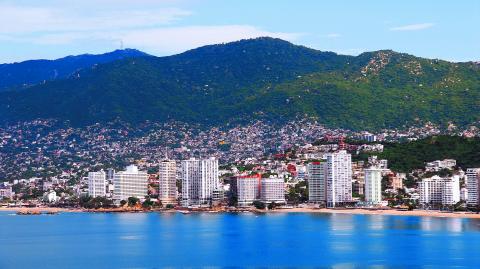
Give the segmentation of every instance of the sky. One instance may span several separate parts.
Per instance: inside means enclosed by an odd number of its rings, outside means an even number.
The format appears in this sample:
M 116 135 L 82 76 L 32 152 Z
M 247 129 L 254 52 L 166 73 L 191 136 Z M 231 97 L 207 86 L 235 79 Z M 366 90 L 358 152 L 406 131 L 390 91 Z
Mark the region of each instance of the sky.
M 389 49 L 428 58 L 437 58 L 452 61 L 480 61 L 480 0 L 474 0 L 321 0 L 130 0 L 84 0 L 80 1 L 60 0 L 0 0 L 0 63 L 8 63 L 32 59 L 51 59 L 87 53 L 99 54 L 122 48 L 135 48 L 157 56 L 173 55 L 200 46 L 263 36 L 282 38 L 293 43 L 324 51 L 332 51 L 340 54 L 357 55 L 366 51 Z

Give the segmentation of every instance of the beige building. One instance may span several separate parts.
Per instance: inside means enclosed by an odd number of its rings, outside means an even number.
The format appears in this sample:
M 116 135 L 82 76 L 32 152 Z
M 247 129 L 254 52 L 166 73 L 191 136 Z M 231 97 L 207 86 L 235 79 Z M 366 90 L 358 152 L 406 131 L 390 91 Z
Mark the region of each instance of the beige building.
M 167 159 L 160 162 L 159 167 L 159 194 L 158 199 L 164 206 L 168 204 L 177 204 L 177 197 L 176 174 L 176 162 L 173 160 L 169 160 Z

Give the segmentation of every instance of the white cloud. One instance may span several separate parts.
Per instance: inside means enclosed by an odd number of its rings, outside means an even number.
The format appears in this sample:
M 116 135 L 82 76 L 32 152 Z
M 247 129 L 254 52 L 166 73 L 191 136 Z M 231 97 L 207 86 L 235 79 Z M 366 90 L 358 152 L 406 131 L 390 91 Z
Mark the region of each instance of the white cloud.
M 162 2 L 151 0 L 139 0 L 145 5 L 137 5 L 125 0 L 104 0 L 97 3 L 90 0 L 86 0 L 79 2 L 69 3 L 56 0 L 45 0 L 40 4 L 21 5 L 13 2 L 7 3 L 0 3 L 0 41 L 8 42 L 12 44 L 24 44 L 45 46 L 45 48 L 52 48 L 57 45 L 64 47 L 73 45 L 96 44 L 100 46 L 115 47 L 122 41 L 125 47 L 137 48 L 153 54 L 164 55 L 182 52 L 186 50 L 209 44 L 235 41 L 241 39 L 268 36 L 292 41 L 303 34 L 297 33 L 273 32 L 264 30 L 251 25 L 205 25 L 175 26 L 175 22 L 191 15 L 190 11 L 170 6 L 180 0 L 166 0 Z
M 329 33 L 331 34 L 327 34 L 326 37 L 329 38 L 333 38 L 331 39 L 335 38 L 338 38 L 342 36 L 341 34 L 337 33 Z
M 225 25 L 221 26 L 192 26 L 164 28 L 151 29 L 127 32 L 118 35 L 117 38 L 123 40 L 126 46 L 142 48 L 151 52 L 160 54 L 177 53 L 193 48 L 205 45 L 234 41 L 242 39 L 253 38 L 265 36 L 279 38 L 291 41 L 295 40 L 303 34 L 297 33 L 292 33 L 274 32 L 266 31 L 250 25 Z
M 19 5 L 0 4 L 0 34 L 12 34 L 16 35 L 43 32 L 52 32 L 106 30 L 133 28 L 151 27 L 170 24 L 184 17 L 193 14 L 189 11 L 176 8 L 129 9 L 114 9 L 106 11 L 102 9 L 93 9 L 87 15 L 70 8 L 18 6 Z
M 390 31 L 415 31 L 427 29 L 432 27 L 436 24 L 432 23 L 420 23 L 418 24 L 413 24 L 401 26 L 394 27 L 390 28 Z
M 76 32 L 58 33 L 39 35 L 28 39 L 22 38 L 17 38 L 17 42 L 28 42 L 41 45 L 62 45 L 85 41 L 100 41 L 113 43 L 117 44 L 121 39 L 126 47 L 137 48 L 153 54 L 164 55 L 183 52 L 183 51 L 205 45 L 235 41 L 242 39 L 253 38 L 267 36 L 292 41 L 304 34 L 298 33 L 292 33 L 274 32 L 266 31 L 250 25 L 223 25 L 221 26 L 195 26 L 173 27 L 163 27 L 143 29 L 132 29 L 117 31 L 104 31 Z

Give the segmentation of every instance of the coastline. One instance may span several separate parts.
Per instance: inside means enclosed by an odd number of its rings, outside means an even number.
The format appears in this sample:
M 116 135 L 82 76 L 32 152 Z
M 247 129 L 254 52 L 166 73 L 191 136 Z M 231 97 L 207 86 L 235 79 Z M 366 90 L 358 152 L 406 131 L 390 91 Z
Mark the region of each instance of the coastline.
M 250 209 L 228 210 L 192 210 L 187 212 L 196 213 L 240 213 L 244 212 L 259 213 L 269 213 L 273 214 L 280 213 L 300 213 L 323 214 L 341 214 L 364 215 L 376 215 L 399 216 L 437 217 L 442 218 L 461 218 L 480 219 L 480 214 L 472 212 L 444 212 L 432 210 L 417 210 L 407 211 L 391 209 L 331 209 L 323 208 L 319 209 L 309 208 L 291 208 L 287 209 L 263 210 Z M 27 212 L 42 213 L 97 213 L 164 213 L 185 212 L 185 210 L 179 210 L 175 209 L 167 210 L 147 210 L 123 208 L 109 209 L 98 209 L 94 210 L 88 209 L 75 209 L 51 207 L 38 207 L 34 208 L 20 207 L 0 207 L 0 212 L 17 212 L 25 213 Z
M 320 209 L 302 208 L 293 208 L 291 209 L 278 209 L 274 211 L 270 211 L 273 213 L 277 212 L 294 213 L 314 213 L 337 214 L 345 214 L 368 215 L 376 215 L 399 216 L 410 216 L 429 217 L 452 218 L 463 218 L 480 219 L 480 215 L 472 212 L 444 212 L 433 210 L 417 210 L 407 211 L 392 209 L 328 209 L 324 208 Z

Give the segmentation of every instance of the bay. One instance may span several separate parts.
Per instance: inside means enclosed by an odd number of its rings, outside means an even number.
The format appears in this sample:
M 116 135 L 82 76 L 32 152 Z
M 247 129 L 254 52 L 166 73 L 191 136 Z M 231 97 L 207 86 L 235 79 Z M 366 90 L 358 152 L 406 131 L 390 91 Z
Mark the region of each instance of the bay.
M 305 267 L 340 268 L 480 268 L 480 220 L 474 219 L 403 216 L 334 214 L 285 213 L 258 214 L 248 213 L 235 214 L 221 213 L 195 213 L 187 215 L 176 213 L 122 213 L 116 214 L 94 213 L 62 213 L 57 215 L 19 216 L 9 212 L 0 212 L 0 268 L 152 268 L 175 267 Z

